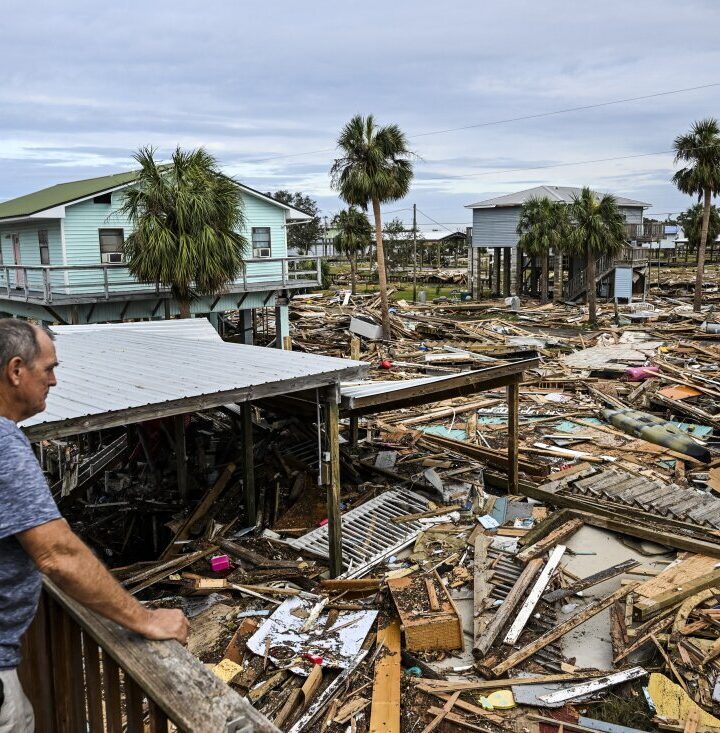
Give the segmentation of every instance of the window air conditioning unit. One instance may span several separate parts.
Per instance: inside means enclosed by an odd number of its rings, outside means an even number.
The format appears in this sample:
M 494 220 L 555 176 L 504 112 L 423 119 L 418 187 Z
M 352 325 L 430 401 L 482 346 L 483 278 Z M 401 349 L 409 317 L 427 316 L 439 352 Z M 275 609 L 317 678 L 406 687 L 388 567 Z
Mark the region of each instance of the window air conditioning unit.
M 267 258 L 271 257 L 271 249 L 269 248 L 258 248 L 260 249 L 256 249 L 256 257 L 261 258 Z
M 107 253 L 102 253 L 101 258 L 102 263 L 107 264 L 119 264 L 124 262 L 124 257 L 123 253 L 117 252 L 111 252 Z

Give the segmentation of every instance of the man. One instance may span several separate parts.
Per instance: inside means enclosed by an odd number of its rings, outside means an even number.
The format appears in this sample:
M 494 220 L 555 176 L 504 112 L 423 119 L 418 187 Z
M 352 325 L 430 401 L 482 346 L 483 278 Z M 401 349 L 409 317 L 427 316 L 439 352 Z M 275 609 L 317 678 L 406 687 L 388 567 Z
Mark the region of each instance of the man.
M 14 319 L 0 319 L 0 679 L 3 702 L 0 708 L 0 733 L 32 733 L 34 726 L 33 711 L 20 685 L 16 670 L 20 660 L 20 641 L 36 612 L 41 586 L 41 572 L 67 594 L 90 609 L 150 639 L 174 639 L 185 643 L 189 624 L 180 610 L 148 610 L 125 591 L 61 517 L 29 442 L 16 424 L 44 410 L 49 389 L 56 385 L 54 370 L 57 365 L 53 337 L 48 331 Z

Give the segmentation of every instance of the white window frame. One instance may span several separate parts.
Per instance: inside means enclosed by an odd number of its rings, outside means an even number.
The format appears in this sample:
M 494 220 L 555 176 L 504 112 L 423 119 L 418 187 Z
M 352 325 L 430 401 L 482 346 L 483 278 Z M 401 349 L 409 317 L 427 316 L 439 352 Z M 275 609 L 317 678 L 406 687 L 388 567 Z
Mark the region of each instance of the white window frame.
M 124 229 L 117 227 L 111 227 L 109 228 L 102 228 L 98 229 L 98 237 L 101 263 L 106 264 L 117 264 L 124 263 L 125 260 L 123 247 L 124 245 Z M 115 244 L 114 248 L 103 243 L 103 235 L 110 235 L 111 233 L 116 235 L 119 234 L 121 240 L 119 245 Z
M 49 233 L 47 229 L 38 229 L 38 241 L 40 261 L 40 266 L 50 266 L 50 261 L 49 238 Z
M 252 227 L 251 231 L 252 249 L 253 258 L 261 259 L 266 258 L 270 258 L 272 255 L 272 238 L 271 227 Z M 265 244 L 265 239 L 261 240 L 262 244 L 258 245 L 256 242 L 256 233 L 262 233 L 267 232 L 267 244 Z

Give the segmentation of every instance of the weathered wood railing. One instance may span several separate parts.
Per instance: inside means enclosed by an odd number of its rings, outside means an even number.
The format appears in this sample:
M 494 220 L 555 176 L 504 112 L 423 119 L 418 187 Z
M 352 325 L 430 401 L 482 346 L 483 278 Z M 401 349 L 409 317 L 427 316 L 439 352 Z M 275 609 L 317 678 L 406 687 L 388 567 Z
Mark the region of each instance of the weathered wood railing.
M 19 672 L 23 686 L 34 707 L 37 733 L 167 733 L 174 730 L 190 733 L 248 733 L 252 731 L 278 733 L 277 729 L 236 692 L 226 685 L 177 642 L 158 642 L 146 640 L 89 611 L 66 596 L 47 580 L 37 615 L 24 639 L 22 663 Z

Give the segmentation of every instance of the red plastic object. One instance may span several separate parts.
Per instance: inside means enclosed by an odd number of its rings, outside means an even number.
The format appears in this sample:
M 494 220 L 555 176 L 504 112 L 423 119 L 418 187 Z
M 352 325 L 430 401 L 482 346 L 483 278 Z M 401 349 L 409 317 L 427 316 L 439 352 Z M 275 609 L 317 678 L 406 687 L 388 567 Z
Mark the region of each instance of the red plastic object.
M 322 656 L 315 655 L 308 653 L 303 653 L 302 657 L 312 662 L 313 664 L 320 665 L 322 664 L 324 660 Z
M 210 561 L 212 570 L 216 572 L 228 570 L 230 569 L 230 559 L 228 555 L 221 555 L 210 558 Z
M 385 369 L 391 369 L 392 367 L 392 363 L 390 360 L 386 359 L 380 362 L 380 368 Z
M 660 373 L 660 368 L 653 366 L 647 366 L 645 367 L 631 367 L 627 369 L 625 373 L 626 375 L 627 381 L 631 381 L 635 382 L 644 380 L 655 376 Z
M 318 523 L 318 527 L 322 527 L 328 524 L 329 520 L 326 518 L 325 518 Z

